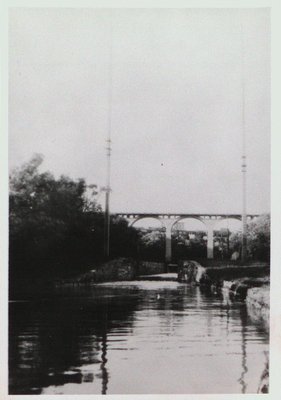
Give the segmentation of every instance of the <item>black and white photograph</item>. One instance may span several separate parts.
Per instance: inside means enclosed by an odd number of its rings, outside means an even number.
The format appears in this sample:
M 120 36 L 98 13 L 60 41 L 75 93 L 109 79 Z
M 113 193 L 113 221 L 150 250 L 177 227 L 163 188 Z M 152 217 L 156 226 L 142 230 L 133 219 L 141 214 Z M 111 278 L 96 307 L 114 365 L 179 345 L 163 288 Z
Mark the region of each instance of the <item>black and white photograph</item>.
M 219 395 L 270 394 L 270 370 L 271 182 L 271 7 L 162 7 L 11 7 L 8 13 L 8 172 L 9 176 L 8 247 L 8 395 L 99 395 Z

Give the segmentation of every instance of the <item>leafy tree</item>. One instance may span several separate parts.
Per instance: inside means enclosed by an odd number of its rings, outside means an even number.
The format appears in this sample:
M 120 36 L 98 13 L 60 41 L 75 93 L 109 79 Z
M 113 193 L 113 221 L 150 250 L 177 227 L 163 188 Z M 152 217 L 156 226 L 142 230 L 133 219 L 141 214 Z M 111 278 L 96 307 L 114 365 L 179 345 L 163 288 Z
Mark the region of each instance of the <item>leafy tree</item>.
M 204 231 L 187 232 L 189 231 L 181 232 L 175 231 L 172 235 L 172 252 L 174 261 L 185 259 L 191 259 L 206 258 L 207 254 L 206 240 L 204 238 L 206 234 Z
M 145 260 L 162 262 L 164 260 L 165 250 L 165 237 L 160 230 L 157 230 L 149 232 L 143 233 L 139 232 L 138 250 L 138 254 L 140 258 Z
M 37 154 L 26 164 L 12 171 L 10 178 L 9 214 L 10 224 L 10 264 L 12 273 L 29 272 L 36 275 L 41 274 L 48 265 L 48 273 L 51 273 L 55 265 L 77 258 L 86 247 L 90 248 L 90 234 L 94 219 L 94 215 L 101 212 L 101 208 L 94 199 L 95 194 L 93 186 L 88 187 L 83 179 L 73 180 L 65 176 L 55 179 L 51 173 L 47 172 L 40 173 L 39 168 L 43 161 L 43 157 Z
M 247 246 L 250 256 L 256 259 L 265 260 L 269 260 L 270 256 L 270 214 L 265 214 L 249 222 L 247 232 Z
M 110 248 L 111 258 L 123 256 L 132 257 L 137 257 L 138 244 L 138 240 L 139 236 L 138 231 L 134 228 L 128 226 L 128 222 L 124 219 L 116 216 L 111 216 L 110 237 Z
M 247 246 L 248 256 L 252 259 L 260 260 L 265 261 L 269 260 L 270 256 L 270 214 L 264 214 L 254 219 L 247 224 Z M 235 232 L 230 235 L 230 247 L 232 251 L 241 251 L 242 233 L 240 232 Z

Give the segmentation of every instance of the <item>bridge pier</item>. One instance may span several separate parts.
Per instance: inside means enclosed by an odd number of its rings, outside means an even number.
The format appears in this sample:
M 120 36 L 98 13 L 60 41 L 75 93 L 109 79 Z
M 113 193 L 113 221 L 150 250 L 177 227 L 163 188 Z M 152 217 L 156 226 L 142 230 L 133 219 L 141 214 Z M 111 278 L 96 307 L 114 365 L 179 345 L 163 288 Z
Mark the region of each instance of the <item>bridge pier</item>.
M 204 220 L 204 222 L 207 228 L 207 259 L 213 259 L 214 255 L 214 242 L 213 244 L 214 238 L 214 226 L 217 221 L 215 220 Z
M 161 220 L 166 229 L 165 234 L 165 261 L 166 263 L 170 263 L 172 258 L 172 227 L 175 222 L 175 220 L 173 219 L 166 219 Z
M 170 263 L 171 262 L 172 254 L 172 246 L 171 233 L 167 233 L 167 231 L 166 230 L 165 241 L 165 259 L 166 263 Z

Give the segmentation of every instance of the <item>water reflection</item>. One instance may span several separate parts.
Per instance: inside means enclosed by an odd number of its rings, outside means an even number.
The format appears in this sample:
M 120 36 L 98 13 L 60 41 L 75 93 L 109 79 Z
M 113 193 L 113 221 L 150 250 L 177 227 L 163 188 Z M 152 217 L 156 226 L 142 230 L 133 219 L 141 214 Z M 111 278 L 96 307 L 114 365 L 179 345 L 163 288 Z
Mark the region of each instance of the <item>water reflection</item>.
M 241 324 L 241 344 L 242 364 L 242 368 L 241 375 L 238 381 L 240 382 L 241 386 L 241 391 L 244 395 L 245 392 L 246 394 L 247 384 L 245 380 L 245 376 L 248 370 L 247 365 L 246 341 L 246 334 L 247 316 L 246 307 L 241 306 L 240 312 Z
M 110 394 L 233 393 L 249 393 L 256 392 L 264 365 L 263 352 L 268 349 L 268 333 L 250 320 L 244 304 L 207 293 L 196 288 L 174 282 L 137 282 L 125 284 L 104 285 L 59 293 L 49 299 L 24 303 L 10 303 L 10 348 L 9 352 L 10 394 L 76 394 L 81 393 Z
M 106 393 L 108 381 L 108 374 L 106 369 L 107 333 L 114 328 L 121 326 L 128 326 L 132 324 L 132 313 L 135 307 L 136 299 L 132 298 L 131 302 L 124 307 L 123 299 L 119 298 L 113 302 L 113 298 L 107 297 L 104 290 L 101 297 L 97 299 L 75 297 L 71 298 L 58 298 L 54 301 L 50 300 L 31 303 L 14 303 L 10 305 L 10 381 L 11 393 L 17 394 L 22 393 L 41 393 L 43 387 L 58 386 L 71 383 L 75 384 L 93 381 L 97 374 L 97 379 L 102 378 L 102 393 Z M 95 368 L 95 373 L 91 372 L 91 367 L 99 364 L 101 375 Z M 82 374 L 80 369 L 83 365 L 84 370 Z

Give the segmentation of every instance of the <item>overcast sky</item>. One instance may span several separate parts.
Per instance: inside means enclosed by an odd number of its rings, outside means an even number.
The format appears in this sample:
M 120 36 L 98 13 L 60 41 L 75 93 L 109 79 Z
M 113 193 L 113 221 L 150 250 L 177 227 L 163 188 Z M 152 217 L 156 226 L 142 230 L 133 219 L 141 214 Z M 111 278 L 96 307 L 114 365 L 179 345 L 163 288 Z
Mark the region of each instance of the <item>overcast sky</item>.
M 111 211 L 205 213 L 241 213 L 242 201 L 241 157 L 242 153 L 242 48 L 244 47 L 245 105 L 245 126 L 248 170 L 247 177 L 247 207 L 249 213 L 269 212 L 270 206 L 270 22 L 268 9 L 120 9 L 113 10 L 91 9 L 26 9 L 14 9 L 10 12 L 9 59 L 9 113 L 10 167 L 17 166 L 26 161 L 36 152 L 46 156 L 42 168 L 57 175 L 66 174 L 73 178 L 84 177 L 88 183 L 94 183 L 101 187 L 106 183 L 105 141 L 108 134 L 110 51 L 112 45 L 112 108 Z M 99 200 L 104 203 L 104 193 Z

